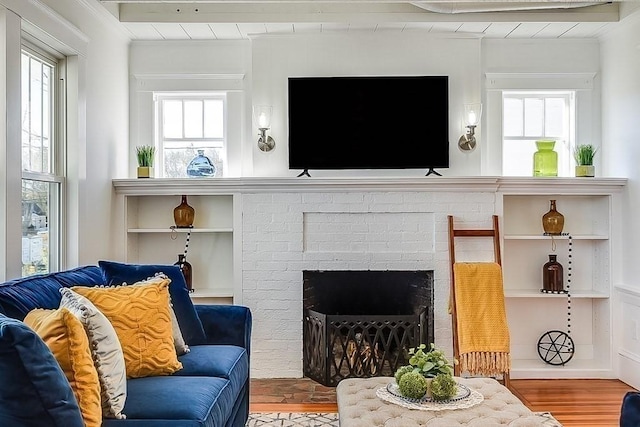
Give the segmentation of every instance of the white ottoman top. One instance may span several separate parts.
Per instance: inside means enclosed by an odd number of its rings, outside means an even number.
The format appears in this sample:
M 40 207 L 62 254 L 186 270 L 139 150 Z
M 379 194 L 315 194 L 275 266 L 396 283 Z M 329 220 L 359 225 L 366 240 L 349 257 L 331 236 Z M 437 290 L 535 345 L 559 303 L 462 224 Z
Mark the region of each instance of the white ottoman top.
M 505 387 L 492 378 L 458 378 L 458 382 L 481 393 L 485 400 L 480 404 L 469 409 L 434 411 L 411 410 L 382 400 L 376 396 L 376 390 L 395 380 L 390 377 L 376 377 L 367 379 L 344 379 L 337 385 L 337 400 L 341 427 L 451 427 L 462 426 L 485 427 L 500 426 L 523 427 L 561 427 L 560 423 L 548 414 L 533 412 Z

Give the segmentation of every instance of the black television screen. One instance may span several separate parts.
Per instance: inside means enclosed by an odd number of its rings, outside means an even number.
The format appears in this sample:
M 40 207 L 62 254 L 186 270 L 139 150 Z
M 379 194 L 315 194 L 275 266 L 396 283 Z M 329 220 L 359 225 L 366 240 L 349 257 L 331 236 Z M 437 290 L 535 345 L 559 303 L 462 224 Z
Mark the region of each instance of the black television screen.
M 391 77 L 290 77 L 288 83 L 289 169 L 378 169 L 449 168 L 448 76 L 395 76 Z

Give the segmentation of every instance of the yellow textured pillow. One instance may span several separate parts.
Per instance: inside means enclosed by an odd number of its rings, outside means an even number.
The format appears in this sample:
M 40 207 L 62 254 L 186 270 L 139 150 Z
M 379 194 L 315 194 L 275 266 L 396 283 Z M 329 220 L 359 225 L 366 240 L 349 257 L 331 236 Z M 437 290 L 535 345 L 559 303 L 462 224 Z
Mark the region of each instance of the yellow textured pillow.
M 71 386 L 79 405 L 84 422 L 86 427 L 100 427 L 102 422 L 102 413 L 99 378 L 91 355 L 88 338 L 81 322 L 65 308 L 55 310 L 36 309 L 29 312 L 23 322 L 34 330 L 48 346 L 64 372 Z
M 174 345 L 169 302 L 169 280 L 163 280 L 152 284 L 109 287 L 87 287 L 81 286 L 73 287 L 72 290 L 88 299 L 109 319 L 115 330 L 123 350 L 125 362 L 127 377 L 132 378 L 160 375 L 169 375 L 182 368 L 182 364 L 178 361 Z

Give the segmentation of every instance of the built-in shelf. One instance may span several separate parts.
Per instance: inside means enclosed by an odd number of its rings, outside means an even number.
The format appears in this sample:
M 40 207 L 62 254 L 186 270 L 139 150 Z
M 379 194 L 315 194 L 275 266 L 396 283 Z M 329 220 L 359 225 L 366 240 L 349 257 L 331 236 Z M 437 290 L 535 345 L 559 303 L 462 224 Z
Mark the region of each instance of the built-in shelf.
M 568 240 L 569 236 L 562 235 L 560 236 L 533 235 L 528 234 L 509 234 L 504 236 L 504 240 L 552 240 L 550 239 Z M 606 240 L 610 237 L 604 235 L 578 234 L 580 235 L 571 235 L 573 240 Z
M 608 192 L 593 188 L 578 192 L 558 192 L 554 185 L 547 194 L 525 191 L 503 195 L 503 242 L 504 247 L 503 270 L 506 302 L 511 336 L 512 378 L 575 378 L 608 377 L 612 375 L 611 338 L 612 313 L 611 272 L 614 200 L 615 191 Z M 546 364 L 537 353 L 537 342 L 546 331 L 570 329 L 576 353 L 564 367 Z M 551 294 L 539 292 L 542 286 L 543 268 L 550 254 L 555 254 L 564 268 L 564 289 L 570 289 L 571 305 L 566 294 Z M 549 210 L 550 200 L 557 200 L 557 210 L 564 215 L 564 232 L 571 234 L 572 247 L 569 244 L 569 235 L 552 236 L 543 234 L 541 218 Z
M 567 294 L 555 294 L 545 293 L 538 291 L 526 289 L 521 290 L 519 289 L 505 289 L 505 298 L 567 298 Z M 607 294 L 590 290 L 589 291 L 581 290 L 571 290 L 570 297 L 573 298 L 606 299 L 610 297 Z
M 181 233 L 186 233 L 189 231 L 192 233 L 232 233 L 234 229 L 230 228 L 194 228 L 190 229 L 184 228 L 131 228 L 126 231 L 129 233 L 174 233 L 172 232 Z
M 195 299 L 198 298 L 233 298 L 234 294 L 233 289 L 229 288 L 220 288 L 215 290 L 211 289 L 196 290 L 189 294 L 191 298 Z
M 579 359 L 575 356 L 569 362 L 564 365 L 554 366 L 546 363 L 540 359 L 512 359 L 511 375 L 520 378 L 548 378 L 551 376 L 554 378 L 584 378 L 588 377 L 595 378 L 605 378 L 609 376 L 610 367 L 601 361 L 592 359 Z
M 118 192 L 125 232 L 123 245 L 125 261 L 131 263 L 150 264 L 175 264 L 181 254 L 186 254 L 188 262 L 192 265 L 192 275 L 193 287 L 197 290 L 190 295 L 194 303 L 203 304 L 218 302 L 213 300 L 236 301 L 234 291 L 237 287 L 240 276 L 240 243 L 241 215 L 233 215 L 239 202 L 235 195 L 224 192 L 217 194 L 209 191 L 204 194 L 183 193 L 188 195 L 187 203 L 195 209 L 193 228 L 179 228 L 173 226 L 173 214 L 175 207 L 181 203 L 181 195 L 177 195 L 160 186 L 165 192 L 159 191 L 157 186 L 152 186 L 149 190 L 134 194 Z M 196 181 L 182 180 L 184 186 Z

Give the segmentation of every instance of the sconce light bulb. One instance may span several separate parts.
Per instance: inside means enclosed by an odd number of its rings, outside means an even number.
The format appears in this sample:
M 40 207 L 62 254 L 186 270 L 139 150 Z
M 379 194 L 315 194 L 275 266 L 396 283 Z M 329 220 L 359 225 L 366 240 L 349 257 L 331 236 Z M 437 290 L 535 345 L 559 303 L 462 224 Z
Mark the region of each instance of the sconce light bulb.
M 267 118 L 265 113 L 263 112 L 259 114 L 258 122 L 259 128 L 267 128 Z
M 477 124 L 477 119 L 476 112 L 472 110 L 473 111 L 469 111 L 468 116 L 468 123 L 469 125 L 473 125 Z

